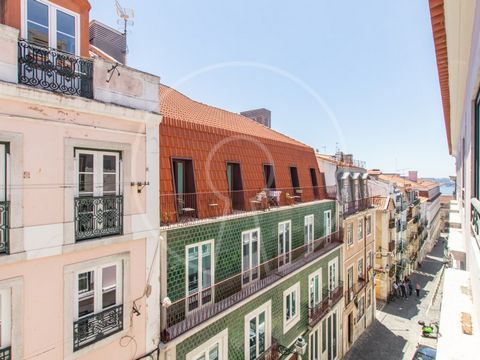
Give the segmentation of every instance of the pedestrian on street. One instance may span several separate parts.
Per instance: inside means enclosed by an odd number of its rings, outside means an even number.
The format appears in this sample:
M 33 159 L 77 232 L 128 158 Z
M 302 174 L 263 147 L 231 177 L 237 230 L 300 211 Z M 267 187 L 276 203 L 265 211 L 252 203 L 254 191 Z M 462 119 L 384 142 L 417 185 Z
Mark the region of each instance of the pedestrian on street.
M 421 288 L 419 283 L 417 281 L 416 286 L 416 295 L 418 299 L 420 291 Z
M 398 297 L 399 293 L 398 295 L 398 286 L 396 282 L 393 283 L 394 293 L 395 297 Z
M 412 283 L 410 279 L 408 279 L 408 286 L 409 292 L 409 296 L 412 296 L 413 288 L 413 287 Z
M 400 285 L 402 297 L 404 297 L 406 300 L 407 296 L 407 295 L 404 281 L 402 281 L 401 285 Z

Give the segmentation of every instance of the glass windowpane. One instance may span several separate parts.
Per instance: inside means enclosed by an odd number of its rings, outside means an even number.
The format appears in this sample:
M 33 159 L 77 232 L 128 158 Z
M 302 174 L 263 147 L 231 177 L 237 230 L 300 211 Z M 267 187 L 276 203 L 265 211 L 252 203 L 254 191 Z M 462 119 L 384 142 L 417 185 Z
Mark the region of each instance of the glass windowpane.
M 48 6 L 39 2 L 35 0 L 28 0 L 27 9 L 28 7 L 27 16 L 28 20 L 37 23 L 46 27 L 50 26 L 49 25 L 48 16 Z
M 116 304 L 116 265 L 111 265 L 113 266 L 106 267 L 102 269 L 102 308 L 107 308 Z
M 59 10 L 57 10 L 57 31 L 59 31 L 72 37 L 75 37 L 75 17 L 71 15 L 65 13 Z

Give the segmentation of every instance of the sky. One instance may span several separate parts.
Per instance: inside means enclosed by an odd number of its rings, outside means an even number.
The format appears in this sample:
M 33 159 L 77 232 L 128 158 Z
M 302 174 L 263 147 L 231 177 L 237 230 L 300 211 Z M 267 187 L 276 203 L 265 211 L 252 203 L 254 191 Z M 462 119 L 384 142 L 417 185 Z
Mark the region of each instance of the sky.
M 160 76 L 162 83 L 173 87 L 195 100 L 235 112 L 264 107 L 272 111 L 272 128 L 297 139 L 324 153 L 333 154 L 337 148 L 366 162 L 368 168 L 378 168 L 385 172 L 406 173 L 410 170 L 418 170 L 420 177 L 445 177 L 454 173 L 454 160 L 448 153 L 432 33 L 427 0 L 403 1 L 368 0 L 301 0 L 293 2 L 268 0 L 227 1 L 223 0 L 119 0 L 123 7 L 135 9 L 134 23 L 128 34 L 128 65 Z M 120 30 L 113 0 L 91 0 L 91 17 Z

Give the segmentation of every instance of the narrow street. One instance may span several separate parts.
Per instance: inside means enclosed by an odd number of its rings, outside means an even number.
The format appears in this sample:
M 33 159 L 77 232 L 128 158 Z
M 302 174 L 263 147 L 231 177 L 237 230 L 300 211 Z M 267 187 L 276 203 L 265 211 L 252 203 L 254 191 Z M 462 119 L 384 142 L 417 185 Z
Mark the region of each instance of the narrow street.
M 422 267 L 410 275 L 413 284 L 419 283 L 422 288 L 419 299 L 416 298 L 414 289 L 412 296 L 407 299 L 398 298 L 387 304 L 378 302 L 376 320 L 356 342 L 350 351 L 346 354 L 345 359 L 350 360 L 359 360 L 366 359 L 370 360 L 401 359 L 412 359 L 418 344 L 436 347 L 436 339 L 421 337 L 421 328 L 417 321 L 422 320 L 429 322 L 438 321 L 440 316 L 440 309 L 442 285 L 444 240 L 440 238 L 430 254 L 423 260 Z

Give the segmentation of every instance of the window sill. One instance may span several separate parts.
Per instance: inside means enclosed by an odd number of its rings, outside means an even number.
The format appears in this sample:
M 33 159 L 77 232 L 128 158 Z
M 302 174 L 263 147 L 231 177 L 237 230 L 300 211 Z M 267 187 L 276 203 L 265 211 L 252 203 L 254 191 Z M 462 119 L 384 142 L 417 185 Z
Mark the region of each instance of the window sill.
M 288 323 L 285 319 L 284 322 L 283 334 L 285 334 L 289 331 L 299 322 L 300 318 L 300 313 L 293 318 L 289 320 L 288 319 Z

